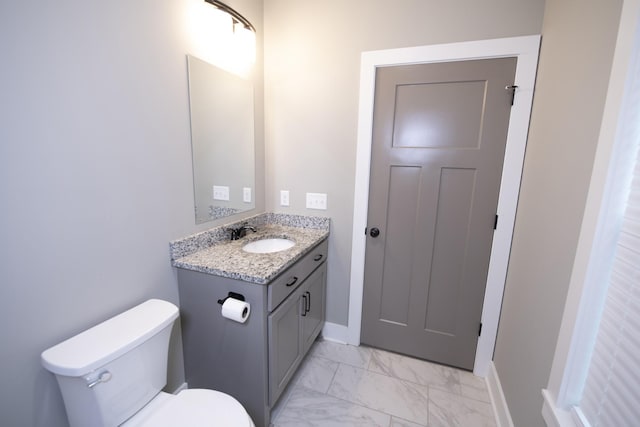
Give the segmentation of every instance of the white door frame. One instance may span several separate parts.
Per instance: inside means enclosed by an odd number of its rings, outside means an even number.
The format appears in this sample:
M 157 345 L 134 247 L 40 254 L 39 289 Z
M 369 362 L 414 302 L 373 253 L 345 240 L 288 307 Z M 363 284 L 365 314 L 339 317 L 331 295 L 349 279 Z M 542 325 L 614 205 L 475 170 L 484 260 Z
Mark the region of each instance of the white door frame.
M 351 267 L 349 313 L 346 342 L 355 346 L 360 344 L 366 237 L 364 233 L 367 222 L 371 149 L 376 68 L 383 66 L 507 57 L 518 57 L 514 84 L 518 86 L 513 107 L 511 112 L 498 205 L 499 225 L 494 235 L 481 321 L 483 325 L 476 352 L 474 374 L 485 377 L 492 361 L 496 338 L 513 232 L 532 103 L 540 43 L 540 35 L 529 36 L 364 52 L 361 57 L 359 112 L 356 167 Z

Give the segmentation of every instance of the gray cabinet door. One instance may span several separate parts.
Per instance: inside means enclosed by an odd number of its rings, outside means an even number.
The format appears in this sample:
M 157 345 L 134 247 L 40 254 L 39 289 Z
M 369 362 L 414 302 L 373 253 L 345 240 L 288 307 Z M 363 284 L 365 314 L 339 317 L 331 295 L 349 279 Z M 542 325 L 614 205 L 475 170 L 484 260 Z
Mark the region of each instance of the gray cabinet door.
M 304 309 L 302 296 L 305 289 L 302 285 L 268 317 L 269 349 L 269 401 L 271 406 L 275 403 L 293 375 L 303 356 L 302 335 L 300 317 Z
M 286 299 L 269 317 L 268 322 L 269 342 L 269 402 L 272 407 L 286 387 L 307 352 L 320 332 L 324 323 L 325 311 L 326 264 L 323 264 L 310 275 L 291 296 Z
M 512 92 L 504 88 L 514 84 L 516 58 L 495 59 L 385 67 L 378 68 L 376 79 L 368 223 L 370 233 L 367 241 L 361 341 L 366 344 L 467 369 L 473 368 L 493 234 L 512 97 Z
M 325 297 L 326 275 L 326 264 L 322 264 L 306 281 L 303 296 L 303 302 L 306 306 L 302 316 L 303 350 L 304 355 L 312 345 L 322 328 L 325 316 Z

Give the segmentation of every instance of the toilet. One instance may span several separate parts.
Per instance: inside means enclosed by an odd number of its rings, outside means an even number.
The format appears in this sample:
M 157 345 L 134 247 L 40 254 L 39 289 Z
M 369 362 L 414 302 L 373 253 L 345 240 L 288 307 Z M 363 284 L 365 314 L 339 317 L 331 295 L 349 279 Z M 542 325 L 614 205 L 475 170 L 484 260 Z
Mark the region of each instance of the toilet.
M 160 391 L 166 386 L 168 349 L 172 326 L 178 315 L 178 308 L 167 301 L 152 299 L 137 306 L 44 351 L 41 356 L 42 364 L 46 369 L 55 374 L 61 391 L 71 427 L 107 427 L 115 426 L 138 427 L 212 426 L 237 427 L 255 427 L 248 413 L 236 399 L 218 391 L 202 389 L 186 389 L 174 395 Z

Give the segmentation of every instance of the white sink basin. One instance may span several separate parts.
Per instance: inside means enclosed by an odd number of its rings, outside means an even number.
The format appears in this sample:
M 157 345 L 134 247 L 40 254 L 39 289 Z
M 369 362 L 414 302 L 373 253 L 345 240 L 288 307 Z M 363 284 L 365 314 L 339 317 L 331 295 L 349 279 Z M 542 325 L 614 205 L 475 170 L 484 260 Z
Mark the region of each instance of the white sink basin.
M 272 253 L 277 252 L 288 249 L 294 246 L 295 242 L 291 240 L 283 238 L 267 238 L 248 243 L 242 247 L 243 250 L 250 253 Z

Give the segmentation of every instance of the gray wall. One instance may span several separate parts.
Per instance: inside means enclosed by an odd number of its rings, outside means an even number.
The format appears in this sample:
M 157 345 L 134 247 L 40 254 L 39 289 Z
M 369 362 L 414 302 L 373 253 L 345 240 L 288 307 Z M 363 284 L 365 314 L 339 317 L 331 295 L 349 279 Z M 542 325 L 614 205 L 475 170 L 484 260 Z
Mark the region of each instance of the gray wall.
M 168 258 L 168 241 L 213 225 L 194 226 L 185 53 L 200 53 L 189 31 L 189 10 L 201 0 L 83 2 L 74 0 L 53 2 L 0 2 L 0 93 L 0 195 L 2 202 L 0 217 L 0 343 L 0 411 L 5 425 L 64 426 L 62 403 L 53 377 L 40 367 L 39 354 L 43 349 L 151 296 L 177 302 L 177 282 Z M 543 50 L 512 257 L 495 360 L 516 425 L 541 426 L 539 389 L 546 383 L 576 243 L 604 97 L 620 1 L 548 0 L 543 30 L 543 0 L 489 0 L 482 2 L 453 2 L 410 0 L 394 3 L 379 0 L 327 1 L 268 0 L 265 4 L 266 134 L 257 126 L 256 210 L 329 215 L 333 221 L 329 264 L 328 321 L 345 325 L 347 319 L 360 51 L 543 33 Z M 261 0 L 228 0 L 229 4 L 245 13 L 263 35 Z M 328 192 L 330 208 L 325 212 L 304 209 L 304 192 Z M 170 387 L 180 384 L 183 379 L 178 334 L 171 353 Z M 256 123 L 263 121 L 262 55 L 259 49 L 256 67 Z M 281 208 L 278 203 L 279 189 L 291 190 L 291 208 Z
M 362 51 L 535 34 L 540 34 L 544 4 L 544 0 L 490 0 L 479 2 L 463 2 L 432 0 L 404 0 L 400 2 L 377 0 L 340 0 L 310 1 L 268 0 L 265 4 L 265 113 L 267 210 L 309 214 L 317 213 L 331 216 L 332 222 L 328 267 L 327 320 L 336 324 L 347 325 L 348 307 L 358 105 L 360 55 Z M 328 194 L 328 211 L 305 210 L 305 192 L 323 192 Z M 288 209 L 279 205 L 279 190 L 291 190 L 291 205 Z
M 190 10 L 203 0 L 138 1 L 118 0 L 103 2 L 68 0 L 54 2 L 26 1 L 0 3 L 0 223 L 0 424 L 7 426 L 62 426 L 66 424 L 61 398 L 53 376 L 40 367 L 40 351 L 152 296 L 178 302 L 176 274 L 169 262 L 168 241 L 199 230 L 194 224 L 186 58 L 187 53 L 199 54 L 189 29 Z M 176 333 L 172 348 L 169 388 L 184 382 L 180 336 Z M 262 35 L 262 1 L 239 0 L 228 3 L 244 11 Z M 258 53 L 256 105 L 262 106 L 262 64 Z M 260 166 L 264 156 L 262 128 L 257 130 Z M 259 166 L 258 194 L 263 194 L 264 168 Z M 264 209 L 264 196 L 257 199 L 259 211 Z M 258 108 L 257 122 L 262 123 L 262 107 Z
M 267 210 L 313 213 L 304 208 L 304 192 L 328 192 L 332 231 L 330 250 L 327 317 L 330 322 L 347 325 L 359 67 L 359 52 L 368 50 L 542 33 L 543 45 L 519 209 L 495 361 L 516 426 L 542 426 L 540 391 L 547 381 L 571 271 L 601 117 L 621 1 L 547 0 L 546 11 L 544 2 L 466 2 L 402 1 L 400 10 L 389 8 L 388 2 L 370 1 L 293 2 L 285 0 L 269 0 L 265 5 L 266 44 L 265 48 L 267 179 Z M 279 207 L 280 189 L 291 190 L 291 208 Z
M 622 1 L 580 0 L 548 0 L 545 9 L 541 54 L 519 205 L 494 361 L 515 425 L 532 427 L 545 425 L 541 415 L 542 400 L 541 389 L 547 385 L 577 244 L 604 106 Z

